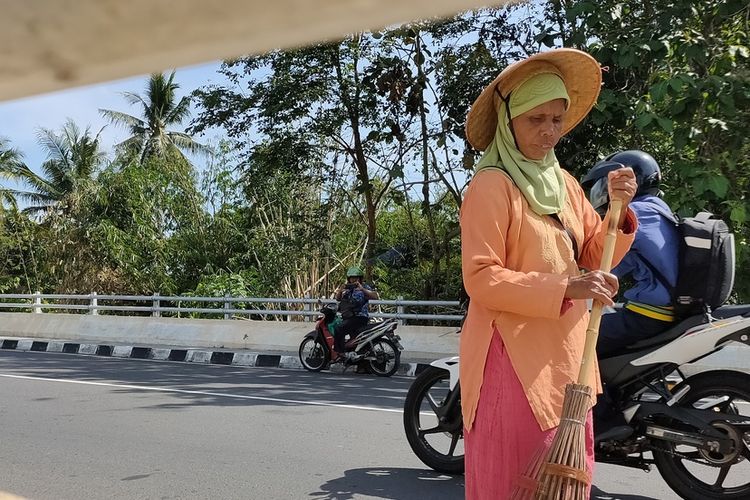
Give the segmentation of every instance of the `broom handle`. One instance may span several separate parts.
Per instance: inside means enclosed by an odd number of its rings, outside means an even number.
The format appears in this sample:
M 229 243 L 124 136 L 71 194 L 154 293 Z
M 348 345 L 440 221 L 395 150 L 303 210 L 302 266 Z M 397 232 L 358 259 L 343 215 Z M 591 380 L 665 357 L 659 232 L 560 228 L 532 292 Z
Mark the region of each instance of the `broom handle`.
M 588 385 L 588 379 L 596 353 L 596 347 L 603 307 L 602 303 L 598 301 L 594 301 L 587 330 L 583 356 L 578 377 L 578 384 L 584 385 Z M 622 205 L 622 201 L 618 199 L 613 199 L 610 204 L 609 213 L 609 222 L 605 238 L 603 251 L 601 261 L 600 270 L 606 272 L 610 272 L 612 263 L 617 235 L 617 229 L 619 222 Z

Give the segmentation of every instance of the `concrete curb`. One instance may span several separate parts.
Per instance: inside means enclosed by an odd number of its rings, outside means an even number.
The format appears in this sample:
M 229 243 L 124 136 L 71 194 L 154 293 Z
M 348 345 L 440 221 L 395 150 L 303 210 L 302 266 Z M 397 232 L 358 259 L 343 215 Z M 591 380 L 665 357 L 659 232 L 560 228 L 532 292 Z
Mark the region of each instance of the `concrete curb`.
M 46 341 L 56 340 L 68 343 L 135 346 L 148 346 L 161 348 L 217 350 L 230 350 L 242 353 L 253 352 L 283 354 L 295 356 L 303 337 L 314 328 L 314 323 L 299 321 L 277 321 L 198 319 L 97 315 L 56 313 L 45 314 L 0 312 L 0 337 Z M 404 361 L 425 362 L 456 355 L 459 349 L 459 335 L 455 327 L 433 327 L 406 325 L 399 325 L 397 331 L 404 349 Z
M 303 369 L 298 356 L 255 352 L 240 352 L 229 350 L 217 350 L 182 348 L 149 347 L 126 345 L 79 343 L 54 340 L 47 340 L 7 337 L 0 337 L 0 349 L 7 350 L 62 353 L 106 357 L 111 357 L 208 364 L 228 365 L 243 367 L 260 367 L 294 369 Z M 430 365 L 426 363 L 412 362 L 402 362 L 396 375 L 416 376 Z M 335 373 L 344 373 L 344 366 L 334 364 L 329 371 Z M 355 367 L 349 367 L 347 371 L 354 371 Z

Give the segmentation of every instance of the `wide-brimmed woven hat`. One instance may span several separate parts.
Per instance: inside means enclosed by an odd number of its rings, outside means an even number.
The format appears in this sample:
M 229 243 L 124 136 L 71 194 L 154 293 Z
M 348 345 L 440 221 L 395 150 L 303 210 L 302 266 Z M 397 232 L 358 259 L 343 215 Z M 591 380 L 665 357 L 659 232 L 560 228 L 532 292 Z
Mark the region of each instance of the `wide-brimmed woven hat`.
M 497 106 L 501 101 L 495 89 L 506 99 L 510 93 L 522 83 L 536 74 L 551 72 L 559 75 L 565 84 L 570 101 L 561 132 L 566 133 L 575 127 L 588 113 L 594 105 L 599 95 L 602 80 L 600 64 L 590 55 L 577 49 L 562 48 L 536 54 L 508 66 L 485 88 L 473 104 L 467 116 L 465 131 L 467 139 L 474 148 L 481 151 L 485 150 L 492 141 L 496 133 L 498 116 Z

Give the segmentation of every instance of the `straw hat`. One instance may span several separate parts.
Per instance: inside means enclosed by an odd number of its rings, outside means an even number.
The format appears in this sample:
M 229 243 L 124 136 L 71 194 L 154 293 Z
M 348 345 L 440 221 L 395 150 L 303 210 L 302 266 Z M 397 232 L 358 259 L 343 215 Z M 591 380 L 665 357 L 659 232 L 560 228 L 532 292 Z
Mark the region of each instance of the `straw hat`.
M 501 102 L 495 88 L 501 93 L 503 98 L 507 98 L 510 92 L 531 77 L 541 73 L 554 73 L 559 75 L 564 82 L 570 99 L 570 104 L 564 119 L 562 133 L 565 134 L 576 126 L 588 113 L 594 105 L 600 92 L 602 78 L 600 65 L 593 57 L 586 53 L 575 49 L 562 48 L 536 54 L 508 66 L 485 88 L 473 104 L 467 116 L 466 127 L 466 137 L 474 148 L 481 151 L 485 150 L 492 141 L 496 133 L 498 114 L 496 106 Z

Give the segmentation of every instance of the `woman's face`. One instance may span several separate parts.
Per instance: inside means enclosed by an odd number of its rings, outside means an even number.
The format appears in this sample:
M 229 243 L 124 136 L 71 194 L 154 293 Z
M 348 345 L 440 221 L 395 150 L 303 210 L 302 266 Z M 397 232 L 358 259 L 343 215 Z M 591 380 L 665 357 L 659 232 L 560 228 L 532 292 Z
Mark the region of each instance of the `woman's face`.
M 542 160 L 548 152 L 554 148 L 560 139 L 566 103 L 564 99 L 556 99 L 540 105 L 522 114 L 511 120 L 512 127 L 520 152 L 529 159 L 536 160 Z

